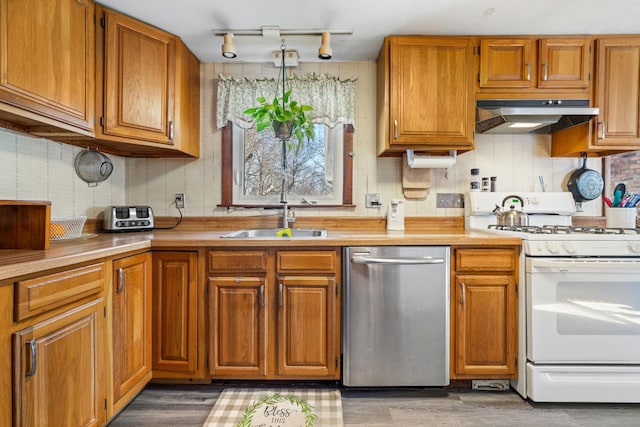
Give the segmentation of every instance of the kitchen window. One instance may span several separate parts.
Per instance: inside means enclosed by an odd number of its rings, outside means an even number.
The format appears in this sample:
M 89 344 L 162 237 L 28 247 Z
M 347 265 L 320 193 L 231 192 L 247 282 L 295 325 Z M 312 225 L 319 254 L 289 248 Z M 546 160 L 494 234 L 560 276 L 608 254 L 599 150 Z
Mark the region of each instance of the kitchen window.
M 217 98 L 217 127 L 222 130 L 222 189 L 221 206 L 256 207 L 279 207 L 283 189 L 283 178 L 286 178 L 285 196 L 290 205 L 302 207 L 309 206 L 352 206 L 352 176 L 353 118 L 355 114 L 355 79 L 341 79 L 328 75 L 305 74 L 287 77 L 287 85 L 296 100 L 301 104 L 314 106 L 310 114 L 315 127 L 316 136 L 313 141 L 307 141 L 297 153 L 287 150 L 286 165 L 283 173 L 283 142 L 273 137 L 270 129 L 257 134 L 251 117 L 242 113 L 256 104 L 256 98 L 277 92 L 278 80 L 268 78 L 252 79 L 219 76 Z
M 331 128 L 322 124 L 315 124 L 316 136 L 314 141 L 305 143 L 303 148 L 297 153 L 287 150 L 287 182 L 286 197 L 290 204 L 296 206 L 352 206 L 352 166 L 353 128 L 350 124 Z M 229 123 L 223 130 L 222 141 L 222 195 L 221 206 L 242 206 L 246 207 L 269 206 L 279 206 L 282 192 L 282 142 L 274 137 L 269 130 L 256 134 L 255 128 L 246 130 Z

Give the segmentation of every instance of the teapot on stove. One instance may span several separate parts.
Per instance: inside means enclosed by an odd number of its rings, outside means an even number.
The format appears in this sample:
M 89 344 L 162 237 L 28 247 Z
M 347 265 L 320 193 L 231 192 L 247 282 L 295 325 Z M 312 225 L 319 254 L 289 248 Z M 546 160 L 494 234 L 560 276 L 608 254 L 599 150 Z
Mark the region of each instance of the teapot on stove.
M 492 211 L 498 218 L 498 225 L 505 226 L 529 226 L 529 218 L 527 214 L 523 212 L 524 202 L 520 196 L 514 195 L 509 195 L 502 200 L 502 208 L 504 208 L 507 201 L 511 203 L 508 211 L 502 211 L 500 206 L 496 205 L 496 208 Z M 515 202 L 520 202 L 520 210 L 515 210 Z

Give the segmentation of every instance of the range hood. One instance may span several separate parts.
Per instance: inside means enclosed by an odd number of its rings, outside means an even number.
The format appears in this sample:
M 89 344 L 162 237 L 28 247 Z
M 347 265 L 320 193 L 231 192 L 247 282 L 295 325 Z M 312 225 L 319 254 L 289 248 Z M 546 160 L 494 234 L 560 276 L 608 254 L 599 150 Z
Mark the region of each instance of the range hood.
M 518 134 L 527 133 L 547 134 L 586 122 L 599 114 L 599 108 L 589 107 L 589 100 L 570 100 L 478 100 L 476 114 L 476 133 Z

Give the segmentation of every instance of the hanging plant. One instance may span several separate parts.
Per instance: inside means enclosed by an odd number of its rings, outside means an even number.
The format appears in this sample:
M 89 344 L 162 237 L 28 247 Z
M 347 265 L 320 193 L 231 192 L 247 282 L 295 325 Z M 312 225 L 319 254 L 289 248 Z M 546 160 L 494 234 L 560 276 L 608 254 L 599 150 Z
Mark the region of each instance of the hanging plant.
M 313 139 L 315 136 L 314 126 L 306 112 L 314 110 L 312 106 L 300 104 L 296 101 L 290 99 L 291 94 L 291 90 L 284 92 L 283 97 L 274 97 L 273 101 L 269 102 L 263 97 L 258 97 L 257 100 L 261 105 L 247 109 L 242 113 L 252 116 L 255 121 L 257 131 L 259 132 L 265 129 L 271 129 L 276 137 L 287 141 L 288 148 L 293 149 L 297 152 L 304 144 L 305 139 Z M 295 140 L 292 140 L 291 136 L 295 136 Z

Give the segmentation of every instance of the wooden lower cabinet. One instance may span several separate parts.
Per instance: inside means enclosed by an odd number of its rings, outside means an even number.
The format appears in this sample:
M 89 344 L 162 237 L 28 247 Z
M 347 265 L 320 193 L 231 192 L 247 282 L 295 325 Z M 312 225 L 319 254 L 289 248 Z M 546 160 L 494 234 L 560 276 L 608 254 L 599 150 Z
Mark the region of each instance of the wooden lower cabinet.
M 260 250 L 252 251 L 209 251 L 208 301 L 210 374 L 212 378 L 245 379 L 339 379 L 340 369 L 340 310 L 338 281 L 340 266 L 339 249 L 329 250 L 295 251 Z
M 105 325 L 103 311 L 104 301 L 101 297 L 54 317 L 38 323 L 14 334 L 14 426 L 99 426 L 104 424 L 106 395 L 104 384 L 104 365 L 103 361 Z
M 151 285 L 151 253 L 141 253 L 113 261 L 112 306 L 113 313 L 112 322 L 113 370 L 113 413 L 117 412 L 133 398 L 148 382 L 151 378 L 151 326 L 152 319 L 151 304 L 152 300 Z
M 459 379 L 487 378 L 500 379 L 516 378 L 517 370 L 517 262 L 518 248 L 485 249 L 475 248 L 454 249 L 453 276 L 451 294 L 452 335 L 451 342 L 452 350 L 451 377 Z
M 199 334 L 204 338 L 204 330 L 199 324 L 199 315 L 203 304 L 198 279 L 198 251 L 153 251 L 153 258 L 153 366 L 153 378 L 177 378 L 202 379 L 204 375 Z

